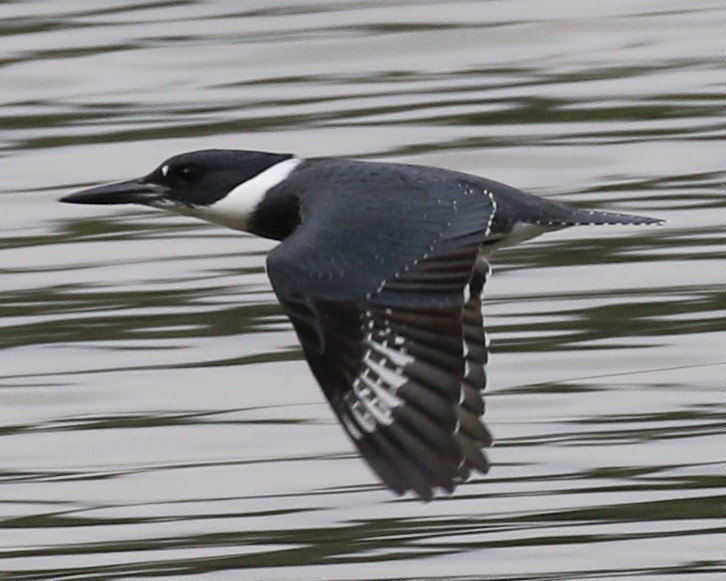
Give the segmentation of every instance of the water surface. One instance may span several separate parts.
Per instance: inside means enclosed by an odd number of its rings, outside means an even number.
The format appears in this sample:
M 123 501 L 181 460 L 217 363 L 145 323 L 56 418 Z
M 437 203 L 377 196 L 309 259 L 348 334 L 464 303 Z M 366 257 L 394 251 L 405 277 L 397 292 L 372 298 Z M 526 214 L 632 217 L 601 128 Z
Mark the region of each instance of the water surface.
M 198 574 L 228 579 L 484 579 L 717 578 L 725 573 L 726 287 L 725 197 L 726 10 L 719 0 L 681 0 L 545 3 L 527 0 L 473 2 L 156 1 L 6 2 L 0 6 L 0 426 L 0 577 L 11 579 L 167 576 Z M 54 200 L 78 187 L 141 175 L 173 153 L 211 147 L 232 147 L 431 164 L 484 175 L 554 199 L 666 218 L 664 228 L 569 229 L 497 254 L 484 308 L 492 344 L 486 419 L 495 436 L 491 473 L 462 485 L 452 497 L 426 504 L 385 491 L 350 446 L 304 363 L 296 338 L 271 292 L 263 267 L 271 243 L 185 219 L 137 209 L 65 206 Z

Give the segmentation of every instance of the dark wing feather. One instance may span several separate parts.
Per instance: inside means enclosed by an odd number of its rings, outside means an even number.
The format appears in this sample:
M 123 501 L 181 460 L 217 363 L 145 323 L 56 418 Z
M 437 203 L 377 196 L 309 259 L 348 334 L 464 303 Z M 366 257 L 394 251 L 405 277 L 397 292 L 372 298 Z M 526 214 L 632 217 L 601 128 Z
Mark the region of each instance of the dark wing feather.
M 491 436 L 481 420 L 485 408 L 480 393 L 484 387 L 487 350 L 481 316 L 481 294 L 489 266 L 477 255 L 488 234 L 495 208 L 492 196 L 461 186 L 454 203 L 419 248 L 418 258 L 400 262 L 392 255 L 363 266 L 372 270 L 376 282 L 363 293 L 357 285 L 347 292 L 339 277 L 327 288 L 324 266 L 312 273 L 298 265 L 311 263 L 299 255 L 316 247 L 316 230 L 303 224 L 288 247 L 286 241 L 268 256 L 268 270 L 274 289 L 290 317 L 303 346 L 307 361 L 340 421 L 372 468 L 390 488 L 400 494 L 411 489 L 424 499 L 431 499 L 437 487 L 450 492 L 474 470 L 486 473 L 489 463 L 480 448 L 491 444 Z M 339 231 L 340 236 L 366 246 L 365 233 L 387 227 L 384 212 L 366 232 Z M 402 245 L 408 240 L 405 228 L 416 229 L 420 238 L 422 225 L 412 216 L 409 225 L 396 220 Z M 325 232 L 328 240 L 336 226 L 334 218 Z M 334 254 L 338 245 L 332 245 L 327 252 Z

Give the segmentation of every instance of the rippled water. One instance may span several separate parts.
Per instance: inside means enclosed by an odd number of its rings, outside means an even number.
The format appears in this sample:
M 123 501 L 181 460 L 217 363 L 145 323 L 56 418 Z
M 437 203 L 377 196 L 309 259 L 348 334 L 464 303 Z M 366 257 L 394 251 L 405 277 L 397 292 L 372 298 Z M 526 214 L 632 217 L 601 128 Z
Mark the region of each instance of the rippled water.
M 454 2 L 152 1 L 5 2 L 0 5 L 0 570 L 3 579 L 113 577 L 192 574 L 247 579 L 529 579 L 713 577 L 726 574 L 726 322 L 726 148 L 726 8 L 721 0 L 640 0 L 597 2 L 514 0 Z M 492 343 L 486 418 L 496 438 L 491 473 L 461 486 L 453 496 L 425 504 L 384 491 L 348 443 L 303 362 L 297 340 L 270 290 L 262 264 L 270 243 L 181 218 L 125 208 L 70 207 L 55 198 L 84 185 L 141 175 L 172 153 L 208 147 L 231 147 L 416 162 L 478 173 L 552 198 L 664 217 L 669 223 L 661 228 L 570 229 L 498 254 L 484 309 Z

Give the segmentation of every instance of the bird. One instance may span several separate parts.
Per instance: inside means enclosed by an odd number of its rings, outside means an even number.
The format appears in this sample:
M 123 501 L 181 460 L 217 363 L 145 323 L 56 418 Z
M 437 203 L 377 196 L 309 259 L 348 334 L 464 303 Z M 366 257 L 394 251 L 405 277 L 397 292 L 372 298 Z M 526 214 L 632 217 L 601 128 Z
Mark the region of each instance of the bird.
M 483 419 L 488 344 L 483 325 L 482 292 L 490 271 L 489 260 L 494 250 L 574 225 L 659 224 L 661 219 L 586 209 L 542 198 L 479 176 L 435 167 L 328 157 L 301 158 L 292 154 L 244 150 L 207 149 L 175 155 L 141 178 L 98 186 L 62 197 L 60 201 L 78 204 L 138 204 L 196 218 L 280 242 L 266 257 L 266 269 L 273 290 L 299 338 L 307 362 L 342 427 L 381 481 L 398 496 L 410 491 L 426 502 L 441 493 L 450 494 L 474 472 L 486 474 L 491 463 L 483 450 L 494 441 Z

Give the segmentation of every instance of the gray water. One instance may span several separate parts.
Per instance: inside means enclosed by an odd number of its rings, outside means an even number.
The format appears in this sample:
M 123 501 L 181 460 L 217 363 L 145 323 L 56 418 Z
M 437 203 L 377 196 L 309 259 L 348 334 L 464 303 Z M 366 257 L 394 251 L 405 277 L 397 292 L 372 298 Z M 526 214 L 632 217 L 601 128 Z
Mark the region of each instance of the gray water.
M 64 1 L 0 3 L 0 577 L 4 579 L 144 577 L 200 574 L 219 579 L 489 579 L 722 578 L 726 573 L 726 197 L 726 5 L 720 0 L 316 2 L 311 0 Z M 173 153 L 213 146 L 422 163 L 477 173 L 553 199 L 662 217 L 668 225 L 651 228 L 572 228 L 497 254 L 486 297 L 485 318 L 492 343 L 486 419 L 496 439 L 491 471 L 430 504 L 393 496 L 378 483 L 341 431 L 303 360 L 297 340 L 270 290 L 263 266 L 270 242 L 148 209 L 65 206 L 55 199 L 82 186 L 144 174 Z

